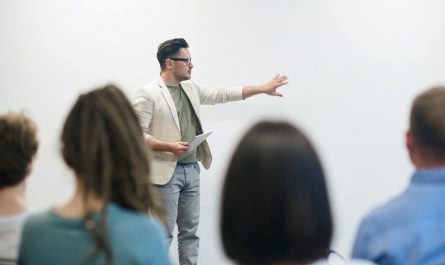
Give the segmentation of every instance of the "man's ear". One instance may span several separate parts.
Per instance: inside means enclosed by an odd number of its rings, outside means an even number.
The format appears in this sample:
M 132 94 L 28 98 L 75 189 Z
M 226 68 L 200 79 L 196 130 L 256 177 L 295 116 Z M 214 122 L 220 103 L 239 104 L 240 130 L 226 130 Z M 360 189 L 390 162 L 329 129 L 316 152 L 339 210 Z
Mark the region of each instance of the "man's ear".
M 166 68 L 171 68 L 173 64 L 173 60 L 167 59 L 166 58 L 165 63 Z
M 411 131 L 409 129 L 406 133 L 405 138 L 405 143 L 406 147 L 410 153 L 413 149 L 414 145 L 414 139 Z
M 32 157 L 32 158 L 28 164 L 26 168 L 26 171 L 25 176 L 28 177 L 31 173 L 33 168 L 33 164 L 35 157 Z
M 415 140 L 411 131 L 409 130 L 406 134 L 405 144 L 411 161 L 417 168 L 419 165 L 419 157 L 417 153 L 416 147 Z

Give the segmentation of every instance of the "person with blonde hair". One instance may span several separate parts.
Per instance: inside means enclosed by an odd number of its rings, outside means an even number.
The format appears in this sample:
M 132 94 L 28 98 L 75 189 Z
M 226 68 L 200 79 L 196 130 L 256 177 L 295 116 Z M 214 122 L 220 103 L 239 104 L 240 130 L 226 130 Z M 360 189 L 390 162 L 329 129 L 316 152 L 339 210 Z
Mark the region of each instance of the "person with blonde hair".
M 26 180 L 31 171 L 34 158 L 38 149 L 37 129 L 35 123 L 24 114 L 9 113 L 0 116 L 0 264 L 10 264 L 14 263 L 17 257 L 18 249 L 23 225 L 29 214 L 27 203 L 25 198 L 26 184 Z
M 164 231 L 160 222 L 149 216 L 148 212 L 155 216 L 162 216 L 161 208 L 153 196 L 150 180 L 150 167 L 148 150 L 144 144 L 143 135 L 131 105 L 120 89 L 112 84 L 80 95 L 70 112 L 63 127 L 61 138 L 63 158 L 68 166 L 74 171 L 77 187 L 74 195 L 68 203 L 37 215 L 31 216 L 25 224 L 19 256 L 19 263 L 24 265 L 55 264 L 137 264 L 170 265 Z

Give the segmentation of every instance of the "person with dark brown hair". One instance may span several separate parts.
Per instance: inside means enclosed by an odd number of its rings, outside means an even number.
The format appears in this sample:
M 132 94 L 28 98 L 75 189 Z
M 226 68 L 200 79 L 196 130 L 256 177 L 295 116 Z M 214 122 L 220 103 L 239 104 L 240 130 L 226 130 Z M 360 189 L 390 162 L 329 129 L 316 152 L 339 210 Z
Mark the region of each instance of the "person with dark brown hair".
M 408 132 L 406 134 L 406 147 L 415 170 L 411 177 L 410 184 L 404 192 L 385 204 L 370 212 L 362 221 L 357 233 L 353 249 L 352 256 L 370 260 L 383 265 L 422 265 L 445 264 L 445 206 L 443 202 L 445 191 L 445 86 L 438 86 L 427 90 L 419 94 L 412 103 Z
M 220 87 L 208 87 L 202 86 L 190 80 L 194 65 L 191 56 L 188 43 L 182 38 L 176 38 L 165 41 L 159 45 L 157 55 L 161 70 L 160 77 L 156 78 L 142 88 L 139 92 L 133 103 L 146 139 L 146 143 L 154 152 L 152 161 L 154 179 L 152 179 L 161 200 L 165 206 L 167 218 L 165 224 L 168 231 L 168 241 L 172 242 L 174 227 L 178 224 L 178 244 L 179 260 L 181 265 L 194 265 L 198 263 L 199 239 L 197 234 L 200 212 L 200 171 L 199 160 L 206 169 L 210 168 L 212 157 L 209 145 L 206 140 L 195 149 L 189 150 L 189 144 L 196 136 L 205 132 L 201 123 L 200 110 L 200 105 L 205 104 L 210 105 L 242 100 L 258 94 L 266 94 L 272 96 L 283 96 L 276 90 L 287 83 L 287 77 L 278 75 L 265 84 L 256 86 Z
M 35 123 L 24 114 L 9 113 L 9 114 L 0 115 L 0 264 L 9 262 L 12 263 L 16 260 L 23 225 L 29 214 L 27 203 L 25 198 L 26 184 L 25 184 L 27 176 L 31 173 L 32 165 L 38 148 L 37 129 Z
M 232 157 L 226 174 L 223 187 L 220 225 L 223 247 L 228 258 L 241 265 L 283 265 L 328 264 L 326 259 L 332 251 L 330 247 L 333 231 L 333 221 L 324 171 L 314 148 L 309 140 L 301 130 L 286 122 L 263 121 L 256 124 L 243 136 Z M 356 261 L 349 263 L 340 256 L 342 263 L 352 264 L 370 264 L 367 262 Z
M 70 112 L 63 127 L 61 138 L 63 158 L 68 166 L 73 170 L 76 177 L 77 188 L 71 200 L 64 205 L 34 216 L 31 216 L 25 224 L 19 257 L 19 264 L 66 264 L 147 264 L 166 265 L 170 264 L 164 230 L 156 219 L 149 216 L 148 212 L 155 216 L 162 216 L 162 210 L 153 195 L 150 179 L 150 169 L 149 156 L 137 118 L 129 102 L 120 89 L 112 84 L 80 95 Z

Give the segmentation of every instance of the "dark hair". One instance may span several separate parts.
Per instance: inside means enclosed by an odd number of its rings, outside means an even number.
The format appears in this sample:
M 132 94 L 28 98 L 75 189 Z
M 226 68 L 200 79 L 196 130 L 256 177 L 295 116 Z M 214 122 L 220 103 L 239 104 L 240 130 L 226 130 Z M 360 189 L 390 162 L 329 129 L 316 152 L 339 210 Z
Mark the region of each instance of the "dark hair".
M 413 136 L 413 137 L 423 150 L 437 158 L 445 159 L 445 86 L 437 86 L 439 87 L 434 87 L 418 95 L 414 100 L 412 106 L 410 118 L 410 130 Z
M 86 228 L 94 211 L 89 203 L 93 199 L 97 199 L 106 204 L 113 202 L 124 208 L 144 213 L 151 211 L 155 214 L 160 213 L 160 208 L 153 196 L 150 179 L 149 154 L 143 139 L 143 135 L 136 116 L 130 103 L 121 90 L 112 84 L 105 87 L 93 90 L 80 96 L 70 112 L 65 122 L 61 137 L 63 156 L 68 166 L 73 169 L 78 180 L 79 189 L 83 192 L 86 213 L 84 217 Z M 102 250 L 106 252 L 107 263 L 111 263 L 111 250 L 107 241 L 106 226 L 106 207 L 102 208 L 100 216 L 100 225 L 89 230 L 95 239 L 97 244 L 91 256 L 92 258 Z
M 162 71 L 163 70 L 165 69 L 165 60 L 177 54 L 181 48 L 187 48 L 189 47 L 187 42 L 182 38 L 174 38 L 176 39 L 172 39 L 165 41 L 158 46 L 157 58 L 159 62 Z
M 11 187 L 21 183 L 29 173 L 29 166 L 38 149 L 38 142 L 36 134 L 37 130 L 35 123 L 23 114 L 18 114 L 11 113 L 4 115 L 0 115 L 0 189 Z
M 229 166 L 225 179 L 222 199 L 221 230 L 224 249 L 228 257 L 243 264 L 264 264 L 283 261 L 304 262 L 312 261 L 327 256 L 332 235 L 333 224 L 324 173 L 316 153 L 310 142 L 300 130 L 285 122 L 270 122 L 264 121 L 253 126 L 244 136 L 236 149 Z

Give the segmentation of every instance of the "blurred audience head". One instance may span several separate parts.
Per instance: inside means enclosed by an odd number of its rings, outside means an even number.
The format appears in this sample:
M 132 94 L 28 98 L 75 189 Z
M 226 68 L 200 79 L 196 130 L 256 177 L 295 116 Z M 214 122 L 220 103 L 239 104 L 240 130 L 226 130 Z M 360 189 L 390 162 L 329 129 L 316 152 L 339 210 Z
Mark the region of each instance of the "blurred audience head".
M 104 202 L 113 202 L 125 208 L 142 212 L 146 212 L 152 205 L 153 201 L 149 176 L 150 172 L 148 153 L 137 118 L 128 100 L 120 89 L 112 84 L 80 95 L 70 112 L 64 124 L 61 137 L 63 158 L 67 164 L 76 174 L 79 187 L 85 197 L 86 201 L 90 199 L 97 199 Z
M 18 185 L 22 182 L 31 171 L 32 160 L 34 158 L 38 148 L 37 129 L 35 123 L 24 114 L 9 113 L 9 114 L 0 115 L 0 190 Z
M 225 179 L 222 198 L 221 227 L 223 246 L 227 256 L 241 264 L 272 264 L 282 262 L 300 263 L 313 261 L 328 255 L 333 229 L 333 224 L 324 173 L 317 154 L 312 145 L 304 133 L 294 126 L 285 122 L 272 122 L 264 121 L 256 124 L 243 136 L 232 157 Z
M 407 146 L 414 164 L 419 167 L 425 167 L 443 165 L 445 164 L 445 86 L 438 86 L 427 90 L 418 95 L 413 101 L 411 110 L 409 130 L 407 134 Z

